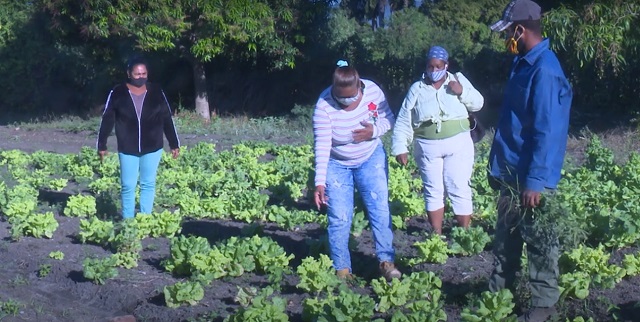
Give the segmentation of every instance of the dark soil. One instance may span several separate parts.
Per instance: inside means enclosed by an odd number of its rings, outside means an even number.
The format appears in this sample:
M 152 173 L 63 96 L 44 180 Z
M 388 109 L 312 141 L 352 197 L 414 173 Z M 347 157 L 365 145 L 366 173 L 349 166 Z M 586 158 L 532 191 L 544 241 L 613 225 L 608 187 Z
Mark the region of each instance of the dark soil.
M 169 241 L 164 238 L 143 240 L 144 251 L 138 267 L 130 270 L 119 269 L 119 276 L 100 286 L 86 280 L 82 273 L 82 261 L 90 256 L 105 257 L 111 252 L 99 246 L 81 244 L 76 239 L 80 219 L 56 215 L 59 226 L 52 239 L 23 238 L 13 242 L 9 236 L 9 223 L 0 222 L 0 302 L 18 301 L 20 309 L 18 315 L 1 317 L 1 321 L 106 321 L 112 317 L 131 314 L 139 321 L 220 321 L 239 307 L 234 301 L 239 286 L 265 287 L 268 283 L 266 277 L 251 273 L 235 278 L 217 280 L 205 289 L 205 298 L 196 306 L 173 309 L 166 307 L 162 293 L 163 287 L 180 281 L 164 271 L 161 262 L 169 256 Z M 441 279 L 449 322 L 458 320 L 462 310 L 485 289 L 493 266 L 493 256 L 488 250 L 477 256 L 451 258 L 443 265 L 418 265 L 412 269 L 434 271 Z M 579 315 L 593 317 L 595 321 L 640 321 L 640 277 L 625 279 L 612 290 L 592 289 L 587 301 L 567 300 L 558 305 L 560 312 L 568 317 Z M 10 127 L 0 127 L 0 149 L 19 149 L 30 152 L 41 150 L 62 153 L 77 153 L 82 146 L 95 146 L 95 133 L 69 133 L 48 129 L 26 131 Z M 295 231 L 287 231 L 271 224 L 264 224 L 263 235 L 271 237 L 295 257 L 292 265 L 296 267 L 309 251 L 306 240 L 320 238 L 325 232 L 317 226 L 311 225 Z M 218 220 L 185 220 L 181 234 L 204 236 L 214 243 L 240 234 L 244 223 Z M 365 230 L 358 239 L 358 247 L 352 254 L 354 273 L 367 281 L 378 277 L 371 233 Z M 407 230 L 396 231 L 394 241 L 398 257 L 415 255 L 413 243 L 424 238 L 430 227 L 423 217 L 410 219 Z M 279 293 L 288 300 L 288 313 L 292 321 L 301 321 L 301 303 L 307 295 L 295 288 L 298 279 L 294 275 L 285 277 Z M 225 148 L 239 140 L 212 136 L 182 135 L 182 144 L 189 145 L 202 141 L 216 143 L 219 148 Z M 517 294 L 523 298 L 517 301 L 522 306 L 526 305 L 526 286 L 524 281 Z M 61 251 L 66 255 L 61 262 L 47 257 L 51 251 Z M 635 252 L 639 249 L 626 249 L 614 254 L 612 261 L 620 262 L 623 253 Z M 51 272 L 45 276 L 38 276 L 41 265 L 51 264 Z M 115 140 L 111 139 L 109 149 L 115 151 Z M 401 267 L 404 273 L 411 273 L 409 268 Z M 53 212 L 58 212 L 54 203 Z

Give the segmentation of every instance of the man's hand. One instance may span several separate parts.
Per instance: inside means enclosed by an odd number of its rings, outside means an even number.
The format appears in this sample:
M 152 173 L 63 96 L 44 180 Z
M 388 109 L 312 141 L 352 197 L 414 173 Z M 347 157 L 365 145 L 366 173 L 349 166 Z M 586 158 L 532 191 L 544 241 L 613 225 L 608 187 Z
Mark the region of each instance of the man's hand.
M 365 121 L 360 122 L 360 124 L 365 127 L 363 128 L 365 129 L 358 129 L 353 131 L 353 137 L 354 143 L 359 143 L 364 141 L 371 140 L 373 137 L 373 124 L 370 123 Z
M 396 161 L 403 166 L 406 166 L 408 162 L 408 153 L 404 153 L 396 156 Z
M 320 211 L 322 206 L 327 204 L 328 198 L 325 194 L 325 186 L 318 185 L 320 186 L 316 186 L 314 194 L 315 203 L 317 207 L 318 211 L 319 209 Z
M 100 161 L 103 162 L 104 158 L 104 157 L 109 153 L 105 150 L 101 151 L 98 151 L 98 154 L 100 158 Z
M 180 153 L 180 149 L 178 148 L 171 150 L 172 156 L 175 159 L 177 159 Z
M 529 208 L 533 208 L 537 207 L 540 203 L 541 197 L 541 193 L 539 192 L 534 191 L 526 189 L 522 192 L 521 197 L 521 203 L 523 207 Z
M 448 83 L 448 87 L 451 92 L 456 95 L 459 96 L 461 95 L 463 91 L 463 87 L 462 86 L 458 81 L 451 81 Z

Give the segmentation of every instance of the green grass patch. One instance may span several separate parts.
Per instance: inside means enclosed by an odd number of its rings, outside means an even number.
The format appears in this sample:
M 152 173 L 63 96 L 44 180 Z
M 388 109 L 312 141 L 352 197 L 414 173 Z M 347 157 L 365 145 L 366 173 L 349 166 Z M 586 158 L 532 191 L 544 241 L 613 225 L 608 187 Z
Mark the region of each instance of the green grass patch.
M 294 140 L 301 143 L 311 143 L 313 138 L 311 114 L 313 110 L 312 106 L 300 107 L 291 114 L 283 116 L 269 116 L 257 118 L 246 115 L 214 117 L 208 124 L 194 112 L 181 112 L 173 118 L 180 135 L 212 135 L 231 138 L 235 141 L 252 140 Z M 68 133 L 76 133 L 89 132 L 96 136 L 100 123 L 101 117 L 82 118 L 77 116 L 65 116 L 63 117 L 46 117 L 36 118 L 29 121 L 12 123 L 10 126 L 28 131 L 49 130 L 56 130 Z

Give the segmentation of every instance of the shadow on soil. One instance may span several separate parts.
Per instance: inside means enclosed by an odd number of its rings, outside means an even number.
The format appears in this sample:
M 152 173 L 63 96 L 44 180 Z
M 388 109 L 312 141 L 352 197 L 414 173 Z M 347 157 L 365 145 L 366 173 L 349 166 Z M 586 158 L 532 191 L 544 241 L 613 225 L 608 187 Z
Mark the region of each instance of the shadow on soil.
M 625 321 L 640 321 L 640 302 L 627 302 L 627 303 L 620 305 L 619 306 L 620 317 Z
M 466 283 L 456 283 L 449 281 L 443 281 L 441 289 L 444 296 L 445 303 L 450 304 L 456 304 L 457 306 L 464 307 L 468 306 L 473 298 L 480 296 L 481 293 L 487 290 L 487 280 L 483 279 L 479 279 Z
M 65 192 L 49 191 L 51 190 L 40 189 L 38 198 L 42 201 L 46 202 L 52 205 L 65 205 L 71 195 L 70 193 Z
M 225 222 L 198 220 L 190 220 L 183 222 L 181 234 L 187 236 L 191 235 L 206 238 L 210 244 L 215 244 L 234 236 L 239 236 L 241 231 L 242 226 L 235 225 L 231 222 Z
M 82 271 L 78 271 L 74 270 L 68 273 L 68 278 L 77 283 L 89 282 L 88 281 L 83 275 L 83 273 Z
M 162 264 L 164 260 L 163 258 L 147 258 L 149 259 L 144 259 L 144 260 L 147 264 L 161 272 L 164 271 L 165 271 L 165 267 Z

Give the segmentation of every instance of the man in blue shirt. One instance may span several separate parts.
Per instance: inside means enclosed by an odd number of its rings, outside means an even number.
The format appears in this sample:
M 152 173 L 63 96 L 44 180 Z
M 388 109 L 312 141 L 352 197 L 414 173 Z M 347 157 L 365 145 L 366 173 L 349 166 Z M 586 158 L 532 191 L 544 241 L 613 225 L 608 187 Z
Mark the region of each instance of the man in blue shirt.
M 558 281 L 558 266 L 559 248 L 557 235 L 553 229 L 541 229 L 535 225 L 535 219 L 543 216 L 552 221 L 555 214 L 548 211 L 540 201 L 554 191 L 560 178 L 567 142 L 572 91 L 556 56 L 549 48 L 549 40 L 541 37 L 541 9 L 535 2 L 528 0 L 514 0 L 506 7 L 501 20 L 491 26 L 492 30 L 506 33 L 508 51 L 516 55 L 505 91 L 499 120 L 489 158 L 490 179 L 494 187 L 500 190 L 494 248 L 495 266 L 489 284 L 490 291 L 497 291 L 505 287 L 513 290 L 516 273 L 519 269 L 523 243 L 527 245 L 531 299 L 531 310 L 520 317 L 519 321 L 545 321 L 556 313 L 555 305 L 559 298 Z

